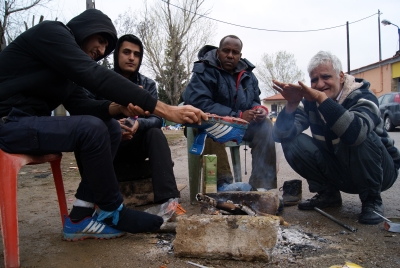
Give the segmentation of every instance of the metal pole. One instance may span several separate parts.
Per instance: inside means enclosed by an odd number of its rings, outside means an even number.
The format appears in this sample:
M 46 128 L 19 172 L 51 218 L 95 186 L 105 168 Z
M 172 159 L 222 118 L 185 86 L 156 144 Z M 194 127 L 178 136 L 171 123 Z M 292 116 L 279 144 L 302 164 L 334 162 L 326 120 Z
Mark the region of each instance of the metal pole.
M 350 52 L 349 37 L 349 24 L 347 20 L 346 24 L 347 34 L 347 62 L 348 72 L 346 73 L 350 74 Z
M 400 28 L 398 27 L 399 43 L 399 52 L 400 50 Z
M 329 214 L 316 207 L 314 207 L 314 211 L 315 210 L 325 216 L 338 224 L 343 227 L 351 231 L 352 232 L 356 232 L 357 230 L 357 229 L 343 223 L 338 220 Z
M 379 61 L 383 60 L 382 59 L 381 52 L 381 38 L 380 23 L 381 25 L 380 20 L 380 13 L 381 15 L 379 8 L 378 10 L 378 28 L 379 44 Z
M 94 0 L 93 1 L 91 0 L 86 0 L 86 9 L 95 9 L 95 4 Z

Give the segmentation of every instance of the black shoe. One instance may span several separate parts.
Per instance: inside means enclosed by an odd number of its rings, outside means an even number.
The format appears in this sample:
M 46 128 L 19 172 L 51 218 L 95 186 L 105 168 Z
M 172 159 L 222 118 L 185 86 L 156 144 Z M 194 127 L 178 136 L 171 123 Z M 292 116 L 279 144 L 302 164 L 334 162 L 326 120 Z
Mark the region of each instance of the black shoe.
M 320 209 L 328 207 L 338 207 L 342 205 L 342 201 L 341 196 L 339 191 L 335 189 L 329 189 L 324 191 L 318 192 L 315 196 L 310 199 L 303 201 L 298 204 L 298 208 L 302 210 L 310 210 L 314 209 L 314 207 L 320 208 Z
M 362 203 L 362 211 L 359 217 L 358 221 L 363 224 L 371 224 L 371 225 L 380 223 L 384 221 L 380 216 L 373 212 L 374 211 L 383 216 L 384 212 L 384 207 L 380 196 L 376 196 L 378 197 L 368 197 L 368 199 L 363 202 Z
M 302 197 L 302 181 L 296 179 L 294 180 L 285 181 L 282 187 L 279 188 L 279 191 L 283 191 L 282 197 L 283 199 L 283 204 L 286 206 L 290 206 L 295 205 L 299 203 Z

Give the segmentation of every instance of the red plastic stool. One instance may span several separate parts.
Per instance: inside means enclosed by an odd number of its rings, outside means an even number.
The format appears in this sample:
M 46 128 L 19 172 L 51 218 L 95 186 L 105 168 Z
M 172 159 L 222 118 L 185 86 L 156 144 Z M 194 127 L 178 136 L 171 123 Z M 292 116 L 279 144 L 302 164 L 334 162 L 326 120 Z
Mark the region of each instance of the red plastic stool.
M 62 223 L 64 226 L 64 215 L 68 215 L 67 206 L 60 165 L 62 154 L 35 155 L 15 154 L 9 154 L 1 150 L 0 151 L 0 207 L 1 229 L 3 240 L 5 267 L 20 267 L 19 256 L 19 243 L 17 201 L 17 179 L 18 173 L 22 166 L 40 164 L 50 162 L 56 188 L 59 204 Z

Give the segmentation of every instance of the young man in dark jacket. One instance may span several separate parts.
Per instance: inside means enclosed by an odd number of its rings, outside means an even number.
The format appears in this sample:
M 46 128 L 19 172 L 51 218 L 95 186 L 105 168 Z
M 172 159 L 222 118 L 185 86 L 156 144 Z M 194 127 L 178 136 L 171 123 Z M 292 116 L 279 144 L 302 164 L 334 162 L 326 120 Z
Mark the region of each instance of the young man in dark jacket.
M 229 116 L 242 118 L 250 123 L 243 138 L 244 141 L 249 141 L 249 145 L 252 155 L 252 172 L 248 183 L 254 188 L 272 189 L 277 188 L 275 143 L 272 138 L 272 122 L 266 117 L 267 113 L 260 103 L 258 81 L 252 71 L 256 67 L 245 59 L 241 59 L 242 41 L 236 36 L 230 35 L 223 38 L 220 42 L 219 48 L 211 46 L 206 46 L 202 48 L 198 54 L 199 61 L 194 64 L 192 77 L 183 95 L 185 104 L 190 104 L 206 112 L 223 116 Z M 231 177 L 230 181 L 224 181 L 218 180 L 218 186 L 223 190 L 233 181 Z
M 129 116 L 153 113 L 176 122 L 198 122 L 201 117 L 208 118 L 201 111 L 192 107 L 172 107 L 158 101 L 148 93 L 126 79 L 96 63 L 114 49 L 117 40 L 116 31 L 110 19 L 100 11 L 90 8 L 74 18 L 66 25 L 56 21 L 45 21 L 23 33 L 0 53 L 0 130 L 0 149 L 10 153 L 42 154 L 75 151 L 81 158 L 81 172 L 82 178 L 76 194 L 77 199 L 64 227 L 64 239 L 75 240 L 87 238 L 106 238 L 117 237 L 126 232 L 136 233 L 157 230 L 163 222 L 161 217 L 129 209 L 123 206 L 123 201 L 113 169 L 113 160 L 121 138 L 121 131 L 118 122 L 112 119 L 113 115 L 123 113 Z M 81 88 L 76 85 L 84 87 L 113 101 L 102 101 L 90 100 Z M 72 116 L 64 117 L 51 117 L 51 111 L 62 103 Z M 92 215 L 95 204 L 99 209 Z
M 123 113 L 113 117 L 119 120 L 122 129 L 123 127 L 122 140 L 114 159 L 114 169 L 116 173 L 126 177 L 125 173 L 133 169 L 128 167 L 142 167 L 146 158 L 149 158 L 151 169 L 154 197 L 154 203 L 162 203 L 171 198 L 178 198 L 180 194 L 177 188 L 174 174 L 170 148 L 164 134 L 161 129 L 162 123 L 162 118 L 156 115 L 142 116 L 137 117 L 132 128 L 124 125 L 126 116 Z M 143 57 L 143 45 L 140 39 L 131 34 L 127 34 L 118 39 L 114 53 L 114 71 L 120 74 L 151 94 L 156 99 L 158 99 L 158 95 L 155 81 L 143 75 L 139 72 Z
M 287 161 L 296 172 L 308 181 L 310 192 L 318 192 L 313 198 L 303 201 L 298 204 L 299 209 L 309 210 L 315 207 L 320 208 L 342 206 L 340 191 L 353 194 L 358 194 L 362 203 L 362 210 L 357 221 L 364 224 L 377 224 L 384 220 L 373 211 L 383 215 L 384 210 L 380 193 L 390 188 L 397 179 L 400 162 L 400 154 L 393 141 L 383 127 L 383 122 L 380 117 L 377 98 L 369 89 L 369 82 L 343 73 L 340 60 L 329 52 L 321 51 L 311 59 L 308 67 L 311 83 L 311 88 L 299 82 L 300 85 L 286 84 L 275 81 L 274 88 L 280 92 L 288 102 L 278 117 L 273 129 L 274 140 L 281 143 Z M 312 136 L 302 133 L 310 126 Z

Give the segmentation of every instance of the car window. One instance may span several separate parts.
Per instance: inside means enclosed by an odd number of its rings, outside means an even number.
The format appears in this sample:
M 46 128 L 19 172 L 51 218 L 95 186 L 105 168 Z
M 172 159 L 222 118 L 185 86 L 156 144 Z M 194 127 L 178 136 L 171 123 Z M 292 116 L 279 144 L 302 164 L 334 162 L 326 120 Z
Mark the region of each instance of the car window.
M 393 102 L 393 94 L 387 94 L 383 96 L 381 97 L 383 97 L 380 103 L 380 105 L 389 104 L 387 103 Z
M 383 95 L 379 97 L 378 100 L 378 104 L 380 105 L 381 104 L 384 97 L 384 95 Z

